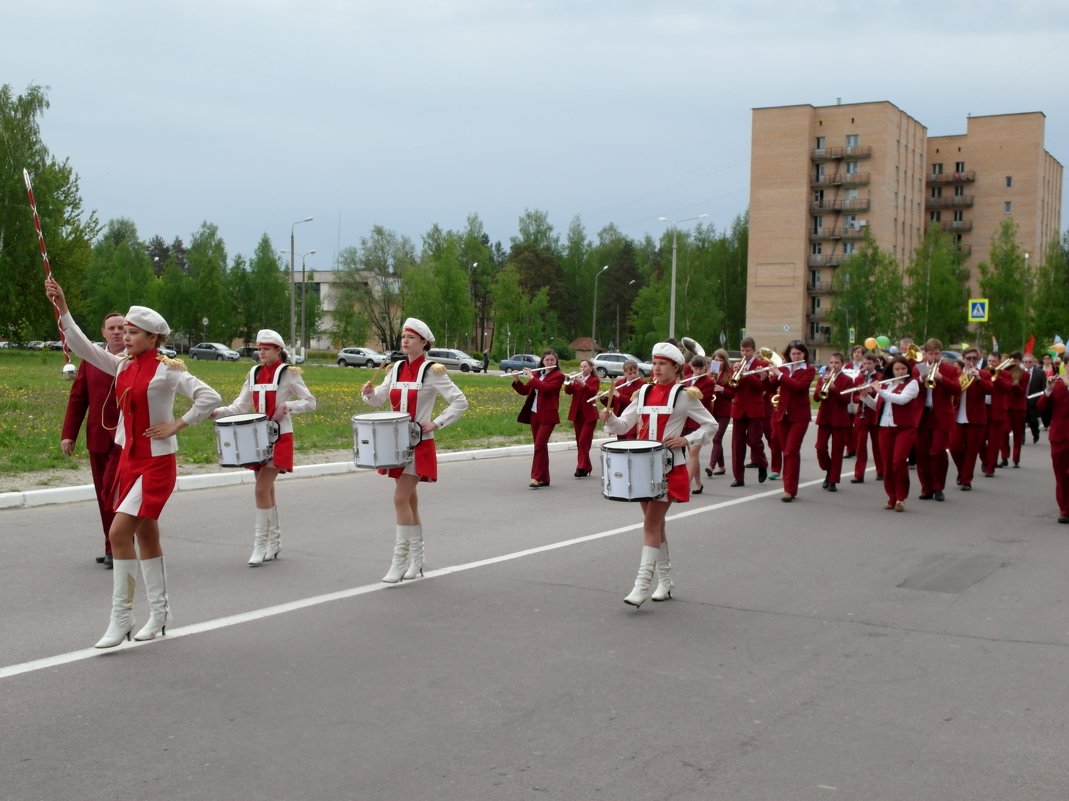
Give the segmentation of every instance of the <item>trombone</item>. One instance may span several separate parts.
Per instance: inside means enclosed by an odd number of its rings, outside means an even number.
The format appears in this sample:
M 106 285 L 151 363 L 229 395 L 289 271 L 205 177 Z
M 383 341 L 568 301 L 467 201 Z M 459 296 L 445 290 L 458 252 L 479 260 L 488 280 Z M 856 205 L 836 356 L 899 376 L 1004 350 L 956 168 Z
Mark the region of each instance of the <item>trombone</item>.
M 806 359 L 802 359 L 791 362 L 778 364 L 770 364 L 766 366 L 750 370 L 747 370 L 742 373 L 742 376 L 746 376 L 758 374 L 766 372 L 771 372 L 783 368 L 791 367 L 797 365 L 806 363 Z

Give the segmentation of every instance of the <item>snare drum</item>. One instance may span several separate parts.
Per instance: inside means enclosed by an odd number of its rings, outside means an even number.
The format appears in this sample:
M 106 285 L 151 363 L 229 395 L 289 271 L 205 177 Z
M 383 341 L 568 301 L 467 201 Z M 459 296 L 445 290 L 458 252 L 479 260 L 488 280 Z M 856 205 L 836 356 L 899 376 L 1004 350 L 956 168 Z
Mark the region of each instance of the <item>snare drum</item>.
M 422 427 L 403 412 L 376 412 L 355 415 L 351 417 L 354 437 L 354 462 L 357 467 L 383 469 L 403 467 L 412 462 L 414 449 L 422 439 Z
M 667 491 L 666 475 L 670 468 L 668 452 L 661 442 L 645 440 L 627 440 L 606 443 L 602 445 L 603 496 L 611 500 L 626 501 L 652 500 L 664 497 Z
M 258 413 L 250 413 L 224 417 L 214 420 L 214 426 L 220 467 L 252 467 L 264 464 L 272 458 L 274 443 L 278 438 L 278 424 L 268 419 L 266 415 Z

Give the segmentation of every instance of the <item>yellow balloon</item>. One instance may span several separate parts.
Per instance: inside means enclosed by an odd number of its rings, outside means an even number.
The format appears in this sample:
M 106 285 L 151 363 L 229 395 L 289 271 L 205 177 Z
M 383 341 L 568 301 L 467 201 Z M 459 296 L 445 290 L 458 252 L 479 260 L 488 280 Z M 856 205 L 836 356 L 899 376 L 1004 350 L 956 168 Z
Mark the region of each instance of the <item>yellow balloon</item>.
M 878 343 L 875 337 L 870 337 L 865 340 L 864 345 L 867 350 L 872 351 L 876 350 L 878 347 Z
M 1066 348 L 1063 343 L 1054 343 L 1051 349 L 1055 351 L 1056 353 L 1060 354 L 1064 353 Z

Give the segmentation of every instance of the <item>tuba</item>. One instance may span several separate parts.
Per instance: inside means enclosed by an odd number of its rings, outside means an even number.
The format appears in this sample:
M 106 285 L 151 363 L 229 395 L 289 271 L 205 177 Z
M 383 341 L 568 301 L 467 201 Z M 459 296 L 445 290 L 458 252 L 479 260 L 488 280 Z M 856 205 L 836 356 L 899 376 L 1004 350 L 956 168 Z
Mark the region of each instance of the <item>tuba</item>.
M 698 356 L 705 357 L 706 353 L 700 344 L 696 340 L 685 336 L 680 338 L 680 343 L 684 351 L 689 352 L 691 356 Z
M 917 345 L 911 343 L 908 347 L 904 355 L 910 362 L 919 362 L 923 360 L 923 355 Z

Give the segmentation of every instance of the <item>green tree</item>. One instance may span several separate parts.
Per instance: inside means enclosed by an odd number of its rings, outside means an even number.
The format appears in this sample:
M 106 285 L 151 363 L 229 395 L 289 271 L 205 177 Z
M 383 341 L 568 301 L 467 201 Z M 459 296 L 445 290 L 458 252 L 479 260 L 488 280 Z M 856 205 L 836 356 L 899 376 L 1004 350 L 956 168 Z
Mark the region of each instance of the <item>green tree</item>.
M 981 296 L 988 299 L 989 321 L 981 325 L 979 330 L 985 342 L 992 338 L 998 341 L 1001 350 L 1010 352 L 1021 349 L 1028 337 L 1028 310 L 1031 303 L 1032 280 L 1024 254 L 1016 239 L 1017 225 L 1012 219 L 1005 219 L 992 237 L 988 262 L 981 262 L 979 266 Z
M 399 347 L 404 299 L 402 288 L 401 275 L 418 261 L 412 241 L 376 224 L 369 236 L 362 238 L 359 247 L 343 248 L 338 257 L 339 270 L 337 279 L 338 295 L 336 318 L 351 327 L 362 318 L 383 348 L 394 349 Z M 351 307 L 354 313 L 345 312 L 342 307 Z M 351 333 L 336 328 L 334 333 Z
M 1035 290 L 1032 296 L 1031 329 L 1037 336 L 1037 351 L 1051 341 L 1055 335 L 1069 336 L 1069 231 L 1059 240 L 1053 240 L 1047 248 L 1045 260 L 1036 270 L 1035 279 Z
M 44 296 L 41 286 L 43 276 L 37 238 L 22 176 L 23 168 L 31 174 L 35 197 L 51 263 L 57 279 L 64 287 L 72 301 L 72 310 L 77 317 L 85 313 L 80 304 L 81 291 L 90 257 L 91 244 L 100 229 L 95 213 L 84 213 L 78 178 L 67 160 L 59 161 L 51 156 L 40 135 L 39 120 L 49 105 L 45 89 L 32 84 L 19 96 L 9 84 L 0 87 L 0 336 L 12 339 L 53 338 L 55 329 L 53 309 Z
M 539 353 L 548 341 L 545 324 L 549 302 L 547 288 L 543 287 L 530 296 L 522 286 L 518 272 L 513 265 L 507 264 L 495 277 L 492 288 L 497 334 L 495 338 L 494 358 L 499 360 L 515 352 L 528 352 Z
M 939 338 L 946 348 L 952 343 L 960 342 L 967 333 L 967 305 L 969 294 L 969 271 L 962 264 L 962 254 L 951 237 L 936 223 L 929 226 L 921 243 L 915 251 L 913 259 L 906 271 L 907 286 L 905 292 L 904 334 L 921 343 L 930 338 Z
M 864 238 L 857 252 L 849 257 L 836 268 L 833 279 L 834 304 L 829 316 L 832 329 L 832 342 L 846 354 L 851 344 L 879 334 L 894 336 L 897 331 L 901 314 L 902 282 L 901 275 L 893 255 L 880 249 L 870 231 L 866 229 Z M 849 331 L 852 327 L 855 331 L 854 341 L 850 342 Z
M 239 326 L 232 299 L 226 291 L 227 255 L 225 245 L 215 225 L 205 222 L 192 236 L 187 256 L 191 290 L 196 300 L 193 317 L 182 319 L 180 325 L 184 330 L 202 332 L 203 339 L 221 341 L 226 345 L 238 334 Z M 205 326 L 202 321 L 205 317 L 210 322 Z

